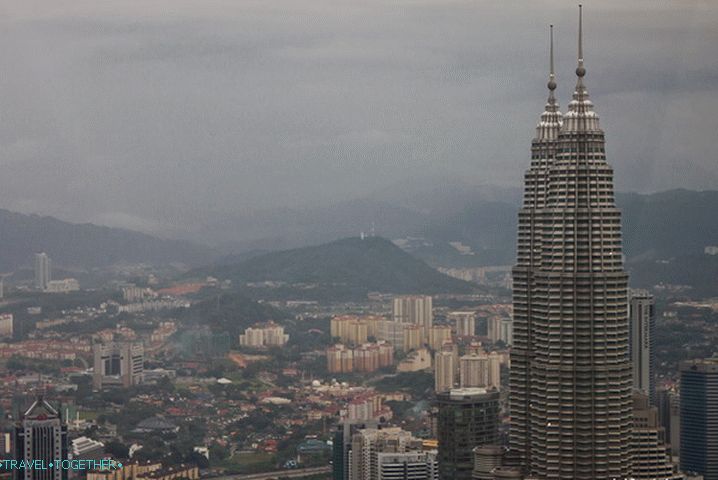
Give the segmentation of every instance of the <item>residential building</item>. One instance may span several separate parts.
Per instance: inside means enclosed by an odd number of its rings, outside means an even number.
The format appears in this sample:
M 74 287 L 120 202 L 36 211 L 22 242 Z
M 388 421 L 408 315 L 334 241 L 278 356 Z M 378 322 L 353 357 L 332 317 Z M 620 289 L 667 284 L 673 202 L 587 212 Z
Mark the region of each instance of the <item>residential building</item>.
M 271 322 L 270 322 L 245 329 L 245 333 L 240 335 L 239 340 L 241 346 L 253 348 L 282 347 L 289 341 L 289 335 L 284 333 L 284 327 Z
M 417 324 L 424 327 L 427 332 L 433 323 L 433 314 L 432 297 L 423 295 L 411 295 L 409 296 L 398 296 L 393 298 L 392 305 L 392 320 L 396 322 Z
M 5 337 L 12 337 L 14 330 L 13 331 L 14 318 L 13 314 L 7 313 L 3 313 L 5 314 L 0 314 L 0 338 Z
M 476 317 L 475 312 L 469 311 L 456 311 L 448 313 L 447 318 L 455 327 L 456 336 L 472 336 L 476 335 Z
M 454 386 L 458 366 L 456 360 L 456 356 L 453 351 L 442 350 L 435 353 L 434 357 L 435 371 L 435 392 L 445 392 L 451 390 Z

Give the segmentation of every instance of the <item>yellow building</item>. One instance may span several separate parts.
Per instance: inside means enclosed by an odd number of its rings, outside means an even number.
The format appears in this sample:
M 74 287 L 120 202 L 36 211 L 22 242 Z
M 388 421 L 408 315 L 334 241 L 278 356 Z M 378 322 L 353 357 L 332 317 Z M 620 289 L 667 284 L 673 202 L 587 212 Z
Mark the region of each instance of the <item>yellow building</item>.
M 435 325 L 430 328 L 428 334 L 428 343 L 432 350 L 436 351 L 440 350 L 445 341 L 451 340 L 452 336 L 451 327 L 447 325 Z

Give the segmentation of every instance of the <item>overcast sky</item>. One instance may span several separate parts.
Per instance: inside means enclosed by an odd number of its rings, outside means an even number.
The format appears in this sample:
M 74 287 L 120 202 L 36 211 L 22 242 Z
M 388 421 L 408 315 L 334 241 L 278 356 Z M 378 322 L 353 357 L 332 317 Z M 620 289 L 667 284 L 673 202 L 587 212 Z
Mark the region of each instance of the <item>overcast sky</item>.
M 468 182 L 519 185 L 528 162 L 530 141 L 546 98 L 548 23 L 556 24 L 558 97 L 564 111 L 574 85 L 577 3 L 568 1 L 310 0 L 3 0 L 0 13 L 0 207 L 159 233 L 173 231 L 199 218 L 277 206 L 311 205 L 362 196 L 407 178 L 456 177 Z M 675 188 L 718 189 L 718 1 L 585 1 L 586 82 L 607 134 L 609 160 L 615 167 L 617 189 L 646 192 Z

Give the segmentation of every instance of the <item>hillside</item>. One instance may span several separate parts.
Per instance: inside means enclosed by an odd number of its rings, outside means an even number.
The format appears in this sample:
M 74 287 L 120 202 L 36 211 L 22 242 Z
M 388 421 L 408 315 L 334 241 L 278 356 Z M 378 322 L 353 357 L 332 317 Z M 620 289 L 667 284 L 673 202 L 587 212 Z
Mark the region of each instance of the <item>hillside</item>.
M 9 271 L 32 266 L 34 252 L 46 251 L 52 259 L 54 265 L 70 268 L 86 268 L 101 267 L 123 262 L 134 263 L 168 264 L 174 262 L 197 265 L 211 261 L 211 251 L 207 248 L 181 241 L 159 239 L 145 234 L 122 229 L 98 226 L 91 224 L 73 224 L 50 217 L 15 213 L 0 208 L 0 271 Z
M 271 320 L 280 323 L 289 317 L 286 313 L 267 304 L 256 302 L 240 292 L 225 293 L 205 299 L 194 304 L 188 309 L 180 309 L 172 312 L 172 317 L 184 323 L 208 326 L 214 331 L 227 332 L 235 340 L 239 334 L 256 323 Z
M 230 279 L 236 283 L 272 281 L 293 284 L 316 284 L 315 288 L 325 293 L 342 297 L 362 295 L 372 291 L 391 293 L 422 293 L 431 294 L 451 292 L 458 293 L 470 292 L 474 289 L 470 284 L 444 275 L 403 251 L 388 240 L 379 237 L 355 238 L 343 239 L 321 245 L 263 254 L 233 265 L 217 266 L 196 271 L 195 275 L 212 275 L 222 279 Z

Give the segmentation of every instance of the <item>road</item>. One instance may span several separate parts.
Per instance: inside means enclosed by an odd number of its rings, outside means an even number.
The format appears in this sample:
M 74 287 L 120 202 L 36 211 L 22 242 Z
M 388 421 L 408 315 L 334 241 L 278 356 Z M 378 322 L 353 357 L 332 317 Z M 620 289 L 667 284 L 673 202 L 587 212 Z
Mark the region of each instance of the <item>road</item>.
M 283 478 L 300 478 L 313 475 L 328 474 L 331 472 L 331 466 L 323 466 L 321 467 L 317 467 L 298 469 L 289 469 L 277 471 L 261 473 L 251 474 L 232 475 L 213 477 L 213 480 L 269 480 Z

